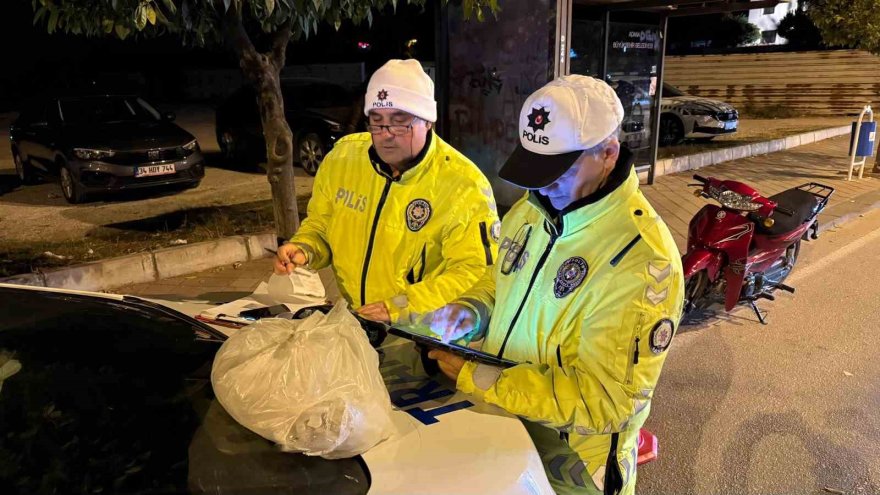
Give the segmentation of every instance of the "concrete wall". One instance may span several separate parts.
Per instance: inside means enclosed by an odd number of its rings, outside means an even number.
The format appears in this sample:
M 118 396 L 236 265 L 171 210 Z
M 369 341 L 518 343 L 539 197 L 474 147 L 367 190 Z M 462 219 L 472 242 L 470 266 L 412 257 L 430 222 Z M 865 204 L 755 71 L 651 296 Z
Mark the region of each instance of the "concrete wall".
M 492 183 L 496 199 L 501 205 L 511 205 L 523 192 L 498 179 L 497 172 L 518 143 L 518 124 L 520 111 L 526 97 L 553 78 L 554 69 L 553 44 L 555 40 L 556 0 L 535 0 L 528 2 L 509 2 L 503 4 L 503 13 L 496 19 L 490 16 L 483 22 L 463 22 L 460 7 L 449 6 L 449 75 L 448 134 L 451 144 L 477 164 Z

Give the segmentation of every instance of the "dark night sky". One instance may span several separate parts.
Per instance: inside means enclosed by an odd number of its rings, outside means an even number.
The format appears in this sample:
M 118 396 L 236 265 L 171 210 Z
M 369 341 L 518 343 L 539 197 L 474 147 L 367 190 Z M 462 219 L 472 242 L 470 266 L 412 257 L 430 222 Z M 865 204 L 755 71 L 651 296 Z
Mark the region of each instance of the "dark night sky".
M 185 47 L 173 36 L 149 40 L 92 39 L 60 33 L 47 35 L 44 23 L 32 27 L 33 13 L 30 0 L 15 0 L 6 3 L 0 21 L 0 46 L 5 47 L 3 69 L 0 73 L 0 110 L 6 109 L 36 91 L 44 91 L 62 87 L 74 87 L 102 72 L 139 72 L 150 78 L 169 78 L 182 68 L 238 68 L 235 58 L 224 48 L 200 49 Z M 365 62 L 368 73 L 389 58 L 402 57 L 405 40 L 419 38 L 417 57 L 423 60 L 433 60 L 434 27 L 433 0 L 429 0 L 425 9 L 400 5 L 396 16 L 390 9 L 375 17 L 372 28 L 345 23 L 338 33 L 329 25 L 319 26 L 319 34 L 307 40 L 291 44 L 288 49 L 287 65 L 314 63 Z M 372 50 L 366 54 L 356 48 L 358 40 L 372 43 Z

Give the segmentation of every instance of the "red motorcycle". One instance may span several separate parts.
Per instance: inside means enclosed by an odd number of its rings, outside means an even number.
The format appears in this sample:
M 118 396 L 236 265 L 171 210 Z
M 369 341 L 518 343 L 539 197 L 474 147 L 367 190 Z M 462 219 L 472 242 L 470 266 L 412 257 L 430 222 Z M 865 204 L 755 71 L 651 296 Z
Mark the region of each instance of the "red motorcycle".
M 783 284 L 796 263 L 802 239 L 818 239 L 818 214 L 825 208 L 834 189 L 817 183 L 808 183 L 767 198 L 748 185 L 736 181 L 722 180 L 694 175 L 700 187 L 694 195 L 715 200 L 722 206 L 705 205 L 689 223 L 687 251 L 682 260 L 685 280 L 685 315 L 698 308 L 703 309 L 715 302 L 723 302 L 726 311 L 731 311 L 739 302 L 745 302 L 751 307 L 762 324 L 767 324 L 764 316 L 755 304 L 758 299 L 775 300 L 773 293 L 777 288 L 794 294 L 794 288 Z

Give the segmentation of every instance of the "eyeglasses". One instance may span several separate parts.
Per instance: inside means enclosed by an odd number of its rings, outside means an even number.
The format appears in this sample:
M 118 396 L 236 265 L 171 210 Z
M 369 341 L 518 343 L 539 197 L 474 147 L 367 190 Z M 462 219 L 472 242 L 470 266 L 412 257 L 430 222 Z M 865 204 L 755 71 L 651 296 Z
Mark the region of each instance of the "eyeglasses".
M 385 125 L 369 124 L 366 126 L 368 131 L 373 135 L 377 135 L 382 134 L 383 130 L 387 130 L 392 136 L 402 136 L 408 134 L 415 124 L 416 120 L 415 119 L 407 125 Z

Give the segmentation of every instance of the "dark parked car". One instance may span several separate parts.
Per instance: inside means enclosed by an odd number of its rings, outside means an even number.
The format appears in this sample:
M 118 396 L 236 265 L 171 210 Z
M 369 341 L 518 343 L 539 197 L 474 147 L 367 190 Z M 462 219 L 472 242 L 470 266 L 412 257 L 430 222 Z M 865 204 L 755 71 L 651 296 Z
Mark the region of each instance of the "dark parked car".
M 214 355 L 226 337 L 209 326 L 146 300 L 126 296 L 77 294 L 0 285 L 0 365 L 7 376 L 0 384 L 0 494 L 170 494 L 174 493 L 281 494 L 364 494 L 369 488 L 369 475 L 358 458 L 333 461 L 285 453 L 232 419 L 214 397 L 210 377 Z
M 294 162 L 300 164 L 307 173 L 314 175 L 324 157 L 338 139 L 351 132 L 361 125 L 362 105 L 357 104 L 360 99 L 341 86 L 320 79 L 297 78 L 282 80 L 282 95 L 284 100 L 285 116 L 294 136 Z M 265 145 L 255 92 L 251 86 L 244 86 L 232 94 L 216 111 L 216 131 L 218 143 L 227 162 L 250 165 L 265 159 Z
M 18 176 L 24 184 L 32 183 L 39 176 L 60 179 L 62 193 L 70 203 L 83 202 L 90 192 L 117 191 L 176 184 L 197 187 L 204 175 L 204 160 L 197 142 L 192 135 L 173 123 L 174 114 L 162 115 L 147 102 L 136 96 L 114 95 L 44 98 L 28 105 L 10 127 L 11 148 Z

